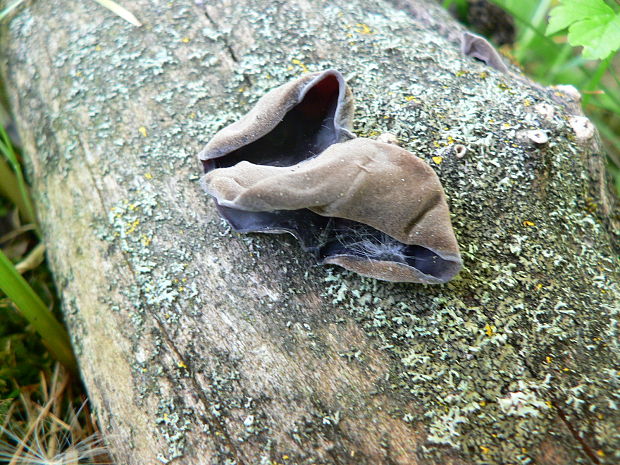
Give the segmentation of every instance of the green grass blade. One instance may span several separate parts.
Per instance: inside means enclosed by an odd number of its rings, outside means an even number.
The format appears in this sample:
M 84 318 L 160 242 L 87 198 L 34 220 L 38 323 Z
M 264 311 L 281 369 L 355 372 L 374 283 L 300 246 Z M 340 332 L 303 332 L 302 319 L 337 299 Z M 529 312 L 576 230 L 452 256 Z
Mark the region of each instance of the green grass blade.
M 18 160 L 9 137 L 4 128 L 0 125 L 0 152 L 6 159 L 12 168 L 17 186 L 21 199 L 16 201 L 14 200 L 15 205 L 19 208 L 23 218 L 27 222 L 32 223 L 36 225 L 38 234 L 38 224 L 36 220 L 35 210 L 31 202 L 27 186 L 22 173 L 21 166 Z M 3 177 L 8 174 L 4 173 L 4 176 L 0 177 L 0 181 L 4 184 L 6 178 L 10 184 L 11 179 Z M 12 200 L 12 196 L 6 195 Z
M 11 4 L 0 11 L 0 21 L 1 21 L 17 7 L 26 0 L 16 0 Z
M 77 364 L 72 351 L 69 338 L 64 328 L 49 310 L 23 277 L 17 271 L 14 266 L 0 249 L 0 288 L 13 302 L 19 309 L 21 313 L 39 334 L 52 355 L 68 369 L 74 373 L 77 369 Z
M 600 62 L 597 68 L 588 82 L 583 86 L 583 90 L 587 91 L 591 91 L 596 89 L 607 70 L 611 61 L 611 57 L 608 57 Z M 591 94 L 585 94 L 583 98 L 583 106 L 587 105 L 591 98 Z
M 26 223 L 32 223 L 34 219 L 30 217 L 25 203 L 21 194 L 17 177 L 4 158 L 0 157 L 0 194 L 10 200 L 19 210 L 22 214 L 22 217 Z

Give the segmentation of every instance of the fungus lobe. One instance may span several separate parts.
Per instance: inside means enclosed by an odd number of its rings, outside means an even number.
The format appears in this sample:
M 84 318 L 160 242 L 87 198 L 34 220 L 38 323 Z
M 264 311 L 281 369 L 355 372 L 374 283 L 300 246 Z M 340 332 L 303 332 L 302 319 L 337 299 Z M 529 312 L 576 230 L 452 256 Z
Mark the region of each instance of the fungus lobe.
M 508 69 L 497 50 L 483 37 L 469 32 L 464 32 L 461 37 L 461 49 L 462 53 L 482 61 L 489 66 L 490 66 L 503 73 L 508 73 Z
M 216 134 L 200 154 L 205 173 L 201 181 L 206 192 L 215 198 L 220 213 L 238 232 L 290 232 L 323 263 L 336 264 L 366 276 L 392 281 L 442 283 L 451 279 L 460 269 L 461 261 L 442 187 L 434 171 L 419 158 L 397 146 L 363 138 L 354 138 L 351 132 L 352 96 L 342 77 L 335 70 L 305 76 L 268 92 L 247 115 Z

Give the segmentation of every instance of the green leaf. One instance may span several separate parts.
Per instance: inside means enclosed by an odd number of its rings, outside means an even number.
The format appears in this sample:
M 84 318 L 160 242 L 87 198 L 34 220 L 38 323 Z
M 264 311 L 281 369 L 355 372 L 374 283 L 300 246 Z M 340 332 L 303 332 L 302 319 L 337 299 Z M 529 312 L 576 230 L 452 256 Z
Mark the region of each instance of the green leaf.
M 547 28 L 546 35 L 550 35 L 571 26 L 574 23 L 589 18 L 600 16 L 614 16 L 614 12 L 612 8 L 607 5 L 603 0 L 560 0 L 560 5 L 551 10 L 550 15 L 549 23 Z
M 620 48 L 620 15 L 613 17 L 609 22 L 607 18 L 597 17 L 589 18 L 574 24 L 569 29 L 568 40 L 571 45 L 576 46 L 580 45 L 584 46 L 583 56 L 588 59 L 604 59 L 612 53 Z
M 583 56 L 588 59 L 604 59 L 620 48 L 620 14 L 616 14 L 614 10 L 602 0 L 561 0 L 561 4 L 551 10 L 549 23 L 545 35 L 549 35 L 568 28 L 568 41 L 573 46 L 584 46 Z

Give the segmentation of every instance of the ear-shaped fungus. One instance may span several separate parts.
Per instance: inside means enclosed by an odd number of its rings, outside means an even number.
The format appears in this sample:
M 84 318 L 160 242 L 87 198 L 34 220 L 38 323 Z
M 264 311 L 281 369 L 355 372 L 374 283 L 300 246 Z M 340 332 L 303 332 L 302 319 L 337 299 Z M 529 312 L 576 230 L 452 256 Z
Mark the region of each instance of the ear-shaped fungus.
M 490 66 L 503 73 L 507 73 L 508 69 L 497 50 L 484 37 L 468 32 L 464 32 L 461 37 L 461 52 L 466 55 L 480 60 L 489 66 Z
M 340 74 L 333 70 L 305 77 L 269 92 L 246 117 L 217 133 L 201 154 L 206 174 L 202 179 L 204 189 L 216 199 L 219 210 L 237 231 L 289 232 L 299 239 L 305 249 L 313 252 L 322 263 L 336 264 L 363 275 L 390 281 L 418 282 L 435 284 L 449 281 L 460 269 L 461 261 L 444 193 L 438 178 L 429 166 L 409 152 L 394 145 L 361 138 L 350 140 L 351 97 Z
M 308 74 L 272 90 L 260 98 L 252 110 L 237 121 L 219 131 L 198 155 L 206 174 L 215 169 L 233 166 L 242 160 L 257 164 L 273 166 L 290 166 L 316 155 L 332 144 L 352 138 L 353 97 L 341 74 L 333 69 L 318 73 Z M 248 212 L 217 205 L 221 214 L 238 232 L 289 232 L 295 234 L 304 244 L 312 242 L 311 236 L 316 233 L 308 231 L 309 237 L 302 237 L 307 223 L 311 222 L 306 216 L 316 216 L 307 211 L 293 212 Z

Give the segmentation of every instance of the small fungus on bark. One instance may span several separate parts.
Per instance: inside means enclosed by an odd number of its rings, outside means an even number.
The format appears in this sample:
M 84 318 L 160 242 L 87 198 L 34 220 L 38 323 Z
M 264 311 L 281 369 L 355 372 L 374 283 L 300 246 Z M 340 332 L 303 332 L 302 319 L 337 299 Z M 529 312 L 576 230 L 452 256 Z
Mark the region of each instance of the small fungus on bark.
M 489 66 L 490 66 L 503 73 L 508 73 L 508 68 L 504 63 L 500 55 L 496 50 L 484 37 L 465 31 L 461 37 L 461 50 L 463 54 L 480 60 Z
M 216 134 L 200 154 L 205 173 L 201 181 L 205 191 L 215 199 L 220 212 L 238 232 L 290 232 L 323 264 L 336 264 L 365 276 L 391 281 L 437 284 L 449 281 L 461 269 L 461 260 L 444 192 L 437 176 L 430 166 L 409 152 L 395 145 L 353 136 L 351 132 L 352 96 L 339 72 L 331 70 L 301 78 L 268 92 L 248 114 Z

